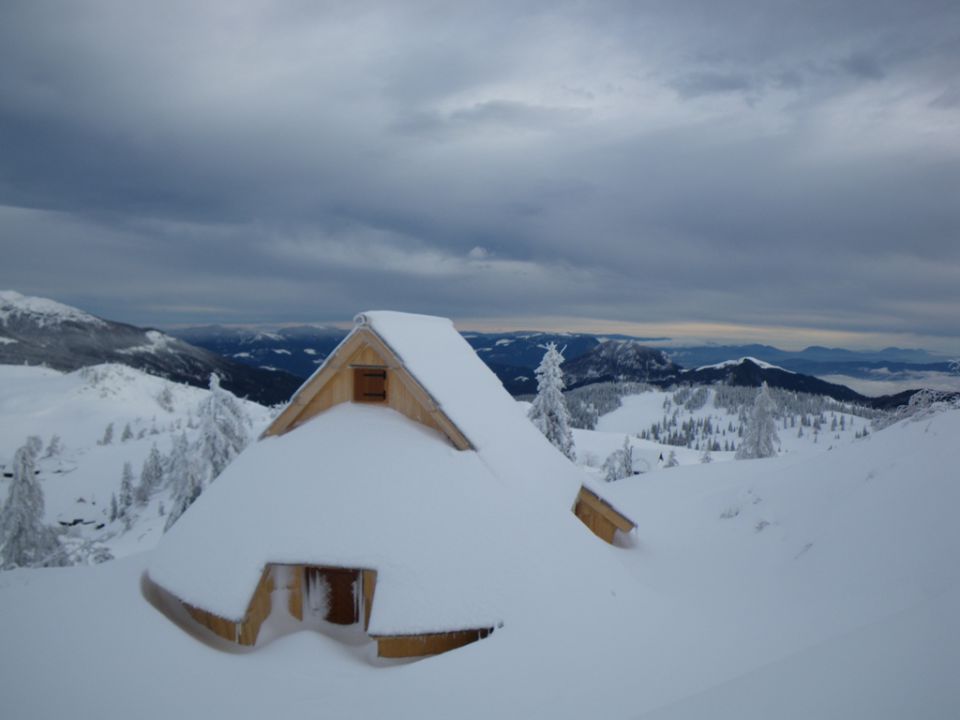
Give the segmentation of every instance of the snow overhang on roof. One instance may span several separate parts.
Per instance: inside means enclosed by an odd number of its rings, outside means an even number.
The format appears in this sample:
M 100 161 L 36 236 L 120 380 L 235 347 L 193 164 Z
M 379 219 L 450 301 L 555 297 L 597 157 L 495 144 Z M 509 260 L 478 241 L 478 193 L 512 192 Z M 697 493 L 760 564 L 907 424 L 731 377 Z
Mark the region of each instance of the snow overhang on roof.
M 493 627 L 502 619 L 498 598 L 506 581 L 502 576 L 505 558 L 512 554 L 510 538 L 528 521 L 476 453 L 451 449 L 436 433 L 387 408 L 342 404 L 311 420 L 295 432 L 257 442 L 238 457 L 162 539 L 150 568 L 151 579 L 184 601 L 228 619 L 241 620 L 266 563 L 282 563 L 371 568 L 378 571 L 376 598 L 370 628 L 371 634 L 432 632 L 469 627 Z
M 187 603 L 227 619 L 240 620 L 267 563 L 307 564 L 374 569 L 378 572 L 376 598 L 368 632 L 374 635 L 405 634 L 494 626 L 502 619 L 503 595 L 539 561 L 536 553 L 552 542 L 549 552 L 591 553 L 595 539 L 585 532 L 571 512 L 587 476 L 548 442 L 448 319 L 383 311 L 358 314 L 355 327 L 338 349 L 350 348 L 351 339 L 375 337 L 397 371 L 402 370 L 469 442 L 469 449 L 459 451 L 442 423 L 429 427 L 383 405 L 363 405 L 341 400 L 314 414 L 305 413 L 338 360 L 336 353 L 305 383 L 279 418 L 287 425 L 246 449 L 163 538 L 150 569 L 151 579 Z

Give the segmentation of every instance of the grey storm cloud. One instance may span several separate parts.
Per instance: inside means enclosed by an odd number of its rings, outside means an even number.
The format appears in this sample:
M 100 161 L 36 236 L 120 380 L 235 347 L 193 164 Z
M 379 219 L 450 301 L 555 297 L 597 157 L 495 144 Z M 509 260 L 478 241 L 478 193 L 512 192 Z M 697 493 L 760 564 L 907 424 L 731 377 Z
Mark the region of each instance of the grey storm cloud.
M 0 285 L 80 304 L 109 317 L 140 323 L 345 320 L 364 307 L 380 306 L 474 318 L 557 316 L 637 321 L 732 323 L 957 339 L 960 302 L 960 102 L 960 7 L 954 2 L 791 2 L 433 3 L 130 2 L 99 0 L 67 4 L 11 0 L 0 6 Z

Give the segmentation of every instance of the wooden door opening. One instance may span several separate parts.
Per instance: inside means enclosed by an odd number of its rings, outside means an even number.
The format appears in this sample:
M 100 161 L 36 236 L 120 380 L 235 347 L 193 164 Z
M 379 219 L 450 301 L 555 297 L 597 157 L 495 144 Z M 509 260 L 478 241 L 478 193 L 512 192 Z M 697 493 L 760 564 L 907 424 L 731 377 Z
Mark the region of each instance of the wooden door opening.
M 361 572 L 356 569 L 329 567 L 305 566 L 303 588 L 304 596 L 304 612 L 332 623 L 340 625 L 351 625 L 359 622 L 361 613 Z

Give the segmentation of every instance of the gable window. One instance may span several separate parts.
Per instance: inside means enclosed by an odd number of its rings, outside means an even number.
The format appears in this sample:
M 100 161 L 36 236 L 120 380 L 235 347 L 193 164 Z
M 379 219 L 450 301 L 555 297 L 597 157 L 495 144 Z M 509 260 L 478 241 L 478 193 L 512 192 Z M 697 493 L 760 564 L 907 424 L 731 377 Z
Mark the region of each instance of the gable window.
M 354 402 L 386 402 L 387 376 L 387 368 L 367 367 L 359 367 L 353 369 L 354 377 Z

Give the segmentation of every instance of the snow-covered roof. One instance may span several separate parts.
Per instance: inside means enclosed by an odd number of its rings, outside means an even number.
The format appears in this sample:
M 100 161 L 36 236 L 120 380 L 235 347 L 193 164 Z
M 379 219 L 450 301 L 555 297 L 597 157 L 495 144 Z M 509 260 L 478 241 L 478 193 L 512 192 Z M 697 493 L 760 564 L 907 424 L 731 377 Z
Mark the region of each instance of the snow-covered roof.
M 504 487 L 473 452 L 461 452 L 449 446 L 439 434 L 386 407 L 342 403 L 288 434 L 263 439 L 243 452 L 163 538 L 150 569 L 151 579 L 187 602 L 232 619 L 241 619 L 266 563 L 296 563 L 377 569 L 378 579 L 370 632 L 386 634 L 493 626 L 502 619 L 494 588 L 501 585 L 502 562 L 511 552 L 501 529 L 520 519 Z
M 467 438 L 485 463 L 514 490 L 533 493 L 543 502 L 556 502 L 568 510 L 586 476 L 556 450 L 526 417 L 524 409 L 506 391 L 499 380 L 446 318 L 386 311 L 374 311 L 357 315 L 357 327 L 369 327 L 390 347 L 407 369 L 433 398 L 439 407 Z
M 284 434 L 265 437 L 242 453 L 174 526 L 160 544 L 150 570 L 150 578 L 185 601 L 226 618 L 241 619 L 266 563 L 297 563 L 376 569 L 378 573 L 370 634 L 407 634 L 473 627 L 492 627 L 502 620 L 503 595 L 536 559 L 532 548 L 540 543 L 535 534 L 558 531 L 576 546 L 598 543 L 570 512 L 586 476 L 547 441 L 447 319 L 382 311 L 360 314 L 354 333 L 369 328 L 382 340 L 474 448 L 458 451 L 439 433 L 383 405 L 338 404 Z

